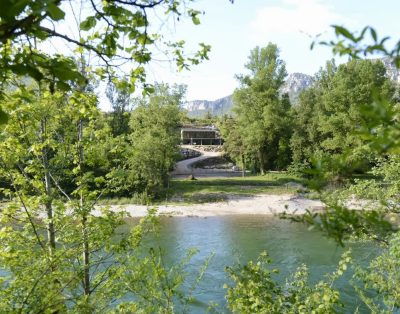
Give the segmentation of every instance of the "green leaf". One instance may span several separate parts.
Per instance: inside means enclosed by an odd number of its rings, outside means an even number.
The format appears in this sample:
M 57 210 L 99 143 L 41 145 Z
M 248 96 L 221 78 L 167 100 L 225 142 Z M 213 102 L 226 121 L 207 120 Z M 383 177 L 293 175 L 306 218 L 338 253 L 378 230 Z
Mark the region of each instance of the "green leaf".
M 33 67 L 29 66 L 28 65 L 27 70 L 28 75 L 35 79 L 37 81 L 41 81 L 44 77 L 44 75 L 37 69 Z
M 51 2 L 47 5 L 47 11 L 49 15 L 52 19 L 56 21 L 61 20 L 65 17 L 65 12 L 60 9 L 55 3 Z
M 2 6 L 8 8 L 5 10 L 1 10 L 0 14 L 0 18 L 1 17 L 5 19 L 12 19 L 16 17 L 24 11 L 26 7 L 29 3 L 29 0 L 21 0 L 17 1 L 2 1 Z
M 370 30 L 371 35 L 375 42 L 377 41 L 377 34 L 375 30 L 371 27 Z
M 87 31 L 91 29 L 95 26 L 97 21 L 96 20 L 94 16 L 89 16 L 88 18 L 80 23 L 80 28 L 85 31 Z
M 148 25 L 148 21 L 146 16 L 145 16 L 141 13 L 140 12 L 136 12 L 133 16 L 132 21 L 132 26 L 135 27 L 143 27 Z
M 144 46 L 145 45 L 150 42 L 149 41 L 149 40 L 147 35 L 143 33 L 141 34 L 138 36 L 137 35 L 137 40 L 139 44 Z
M 198 25 L 200 24 L 200 19 L 198 17 L 200 13 L 201 15 L 201 12 L 197 10 L 189 9 L 188 12 L 189 15 L 192 19 L 193 24 Z
M 56 84 L 58 90 L 64 91 L 68 91 L 72 89 L 71 88 L 70 85 L 62 81 L 58 81 Z
M 11 71 L 16 74 L 19 75 L 27 75 L 38 81 L 42 80 L 44 76 L 43 75 L 39 70 L 32 66 L 20 64 L 15 64 L 11 66 L 10 67 Z
M 192 20 L 193 24 L 198 25 L 200 24 L 200 19 L 196 16 L 198 15 L 194 15 L 193 17 L 192 15 Z
M 72 81 L 83 82 L 83 79 L 81 74 L 77 71 L 76 66 L 72 60 L 67 58 L 59 57 L 59 56 L 47 62 L 49 63 L 45 65 L 51 74 L 57 78 L 62 81 L 67 81 L 71 80 Z
M 345 28 L 341 26 L 335 25 L 333 25 L 333 27 L 335 30 L 336 35 L 341 35 L 346 38 L 349 39 L 354 42 L 355 40 L 356 42 L 355 38 L 351 32 Z
M 5 124 L 7 123 L 8 119 L 8 114 L 6 113 L 0 108 L 0 125 Z

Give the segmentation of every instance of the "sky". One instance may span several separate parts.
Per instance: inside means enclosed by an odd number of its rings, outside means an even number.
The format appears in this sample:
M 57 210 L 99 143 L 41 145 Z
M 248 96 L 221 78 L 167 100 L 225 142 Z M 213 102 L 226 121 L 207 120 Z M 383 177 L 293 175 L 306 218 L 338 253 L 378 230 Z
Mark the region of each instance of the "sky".
M 315 74 L 326 62 L 334 57 L 330 48 L 318 45 L 311 51 L 310 46 L 317 33 L 325 40 L 334 39 L 332 24 L 344 26 L 353 31 L 361 30 L 366 25 L 373 26 L 381 37 L 391 36 L 393 46 L 400 37 L 400 27 L 398 27 L 398 14 L 400 10 L 400 0 L 234 0 L 233 4 L 228 0 L 197 0 L 191 5 L 202 12 L 200 25 L 193 25 L 190 19 L 185 19 L 164 21 L 162 12 L 154 12 L 151 21 L 154 21 L 153 32 L 164 35 L 169 40 L 185 40 L 188 53 L 196 51 L 200 42 L 211 45 L 210 59 L 186 71 L 178 72 L 174 67 L 172 62 L 166 62 L 166 56 L 154 54 L 155 59 L 163 59 L 163 61 L 152 61 L 147 67 L 148 83 L 161 82 L 171 84 L 187 84 L 187 100 L 215 100 L 230 95 L 238 86 L 235 74 L 246 74 L 245 65 L 251 50 L 257 46 L 267 46 L 269 42 L 276 44 L 280 50 L 280 56 L 285 62 L 288 73 L 300 72 L 311 75 Z M 79 23 L 72 18 L 73 14 L 67 14 L 68 18 L 59 24 L 60 30 L 74 38 L 79 39 L 76 30 Z M 60 53 L 71 53 L 71 48 L 59 38 L 51 42 L 45 42 L 43 49 Z M 111 110 L 111 106 L 104 94 L 105 83 L 98 88 L 101 109 L 106 111 Z M 66 12 L 77 11 L 68 0 L 63 8 Z M 337 58 L 337 64 L 348 60 Z
M 197 8 L 205 12 L 201 17 L 201 24 L 197 26 L 193 25 L 188 21 L 179 22 L 160 30 L 177 39 L 182 39 L 186 41 L 189 51 L 194 51 L 199 42 L 203 42 L 212 46 L 209 60 L 198 66 L 194 66 L 190 71 L 177 72 L 169 63 L 152 63 L 148 69 L 148 77 L 150 81 L 184 84 L 188 85 L 187 100 L 199 99 L 214 100 L 231 94 L 238 85 L 234 74 L 247 73 L 244 67 L 251 49 L 257 46 L 265 46 L 270 42 L 277 44 L 281 53 L 281 58 L 285 61 L 288 73 L 300 72 L 312 75 L 324 66 L 325 62 L 333 57 L 332 51 L 328 47 L 318 46 L 310 51 L 310 46 L 315 35 L 320 34 L 325 39 L 333 39 L 332 24 L 344 26 L 351 30 L 360 30 L 367 25 L 373 26 L 381 36 L 391 36 L 394 42 L 400 38 L 400 29 L 398 25 L 398 14 L 400 10 L 400 0 L 394 0 L 241 0 L 235 0 L 233 5 L 227 0 L 200 0 L 195 3 Z M 346 61 L 338 58 L 338 63 Z

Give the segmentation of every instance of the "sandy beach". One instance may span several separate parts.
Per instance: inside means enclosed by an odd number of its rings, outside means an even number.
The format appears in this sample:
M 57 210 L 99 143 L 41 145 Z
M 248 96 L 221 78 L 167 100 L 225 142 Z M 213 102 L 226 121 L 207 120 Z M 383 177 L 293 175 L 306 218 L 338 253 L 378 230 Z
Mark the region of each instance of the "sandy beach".
M 183 205 L 176 204 L 172 205 L 157 205 L 159 215 L 174 216 L 189 216 L 204 217 L 228 215 L 272 215 L 285 212 L 295 214 L 304 214 L 306 210 L 317 211 L 322 209 L 325 205 L 320 201 L 307 199 L 301 196 L 288 194 L 284 195 L 272 195 L 263 194 L 249 197 L 242 197 L 232 196 L 227 201 L 201 204 Z M 141 205 L 112 205 L 111 208 L 114 211 L 126 211 L 131 217 L 142 217 L 146 215 L 149 208 L 152 207 Z M 96 210 L 95 215 L 100 214 L 100 210 Z

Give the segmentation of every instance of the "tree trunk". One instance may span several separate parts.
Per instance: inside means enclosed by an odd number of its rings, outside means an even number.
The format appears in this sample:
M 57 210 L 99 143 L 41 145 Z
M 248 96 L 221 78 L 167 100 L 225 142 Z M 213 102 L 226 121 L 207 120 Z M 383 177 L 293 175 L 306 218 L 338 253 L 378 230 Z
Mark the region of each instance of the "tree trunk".
M 82 225 L 83 247 L 83 255 L 84 273 L 83 280 L 84 294 L 87 296 L 91 295 L 90 294 L 90 254 L 89 249 L 88 232 L 87 219 L 87 215 L 88 214 L 84 213 L 82 219 Z
M 85 196 L 83 192 L 83 188 L 81 185 L 80 190 L 80 209 L 81 215 L 82 239 L 83 243 L 82 245 L 83 253 L 82 251 L 83 265 L 83 277 L 82 279 L 84 294 L 87 298 L 87 301 L 89 301 L 89 296 L 91 291 L 90 282 L 90 249 L 89 240 L 88 219 L 88 215 L 87 208 L 85 208 Z M 79 172 L 82 179 L 84 174 L 84 158 L 83 135 L 84 121 L 80 117 L 78 124 L 78 152 Z M 80 63 L 81 68 L 80 71 L 83 76 L 86 76 L 86 69 L 85 71 L 86 63 L 83 54 L 81 54 Z M 83 86 L 80 91 L 85 93 L 85 89 Z M 83 184 L 82 180 L 80 183 Z
M 82 232 L 83 250 L 82 256 L 83 260 L 83 278 L 82 278 L 84 293 L 86 296 L 90 296 L 90 253 L 88 228 L 87 219 L 87 212 L 84 205 L 85 201 L 82 189 L 81 188 L 80 195 L 80 209 L 82 214 L 81 221 Z M 79 165 L 80 175 L 83 176 L 84 152 L 82 144 L 83 136 L 83 121 L 84 120 L 80 119 L 78 125 L 78 143 Z
M 241 155 L 242 167 L 242 177 L 245 177 L 245 160 L 243 152 Z
M 42 149 L 42 163 L 44 171 L 45 190 L 46 198 L 45 205 L 47 216 L 48 223 L 47 224 L 47 230 L 48 240 L 50 255 L 53 256 L 56 246 L 54 221 L 53 220 L 52 195 L 52 186 L 49 169 L 48 152 L 48 148 L 45 144 Z M 41 120 L 41 140 L 43 144 L 45 142 L 46 132 L 46 126 L 47 122 L 45 118 Z
M 258 157 L 260 166 L 260 170 L 262 176 L 263 175 L 265 174 L 264 161 L 264 155 L 261 149 L 258 152 Z

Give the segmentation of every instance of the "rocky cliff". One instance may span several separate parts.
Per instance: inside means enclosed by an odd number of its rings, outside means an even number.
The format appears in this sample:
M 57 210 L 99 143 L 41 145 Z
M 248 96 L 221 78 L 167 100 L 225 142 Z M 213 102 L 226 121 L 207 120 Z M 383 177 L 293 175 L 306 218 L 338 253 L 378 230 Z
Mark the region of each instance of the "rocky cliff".
M 384 57 L 386 58 L 378 59 L 376 59 L 382 61 L 386 68 L 386 74 L 389 78 L 395 82 L 395 83 L 400 84 L 400 72 L 398 68 L 394 65 L 392 59 L 388 57 Z
M 231 95 L 213 101 L 205 100 L 199 100 L 189 101 L 183 104 L 182 108 L 187 110 L 190 117 L 203 117 L 210 113 L 213 116 L 221 116 L 224 114 L 228 114 L 232 113 L 233 102 L 232 101 L 232 95 Z M 312 77 L 306 74 L 300 73 L 291 73 L 288 77 L 285 83 L 281 89 L 281 94 L 288 93 L 292 103 L 296 103 L 298 96 L 302 90 L 306 89 L 312 85 L 313 81 Z
M 221 116 L 231 112 L 233 104 L 232 99 L 232 95 L 231 95 L 218 99 L 214 101 L 204 100 L 196 100 L 187 102 L 182 105 L 182 108 L 187 110 L 190 117 L 203 117 L 209 114 L 213 116 Z
M 303 90 L 309 88 L 313 83 L 314 82 L 312 76 L 306 74 L 300 73 L 291 73 L 293 74 L 289 74 L 285 82 L 280 91 L 281 95 L 287 93 L 289 94 L 289 97 L 292 104 L 296 104 L 298 97 Z

